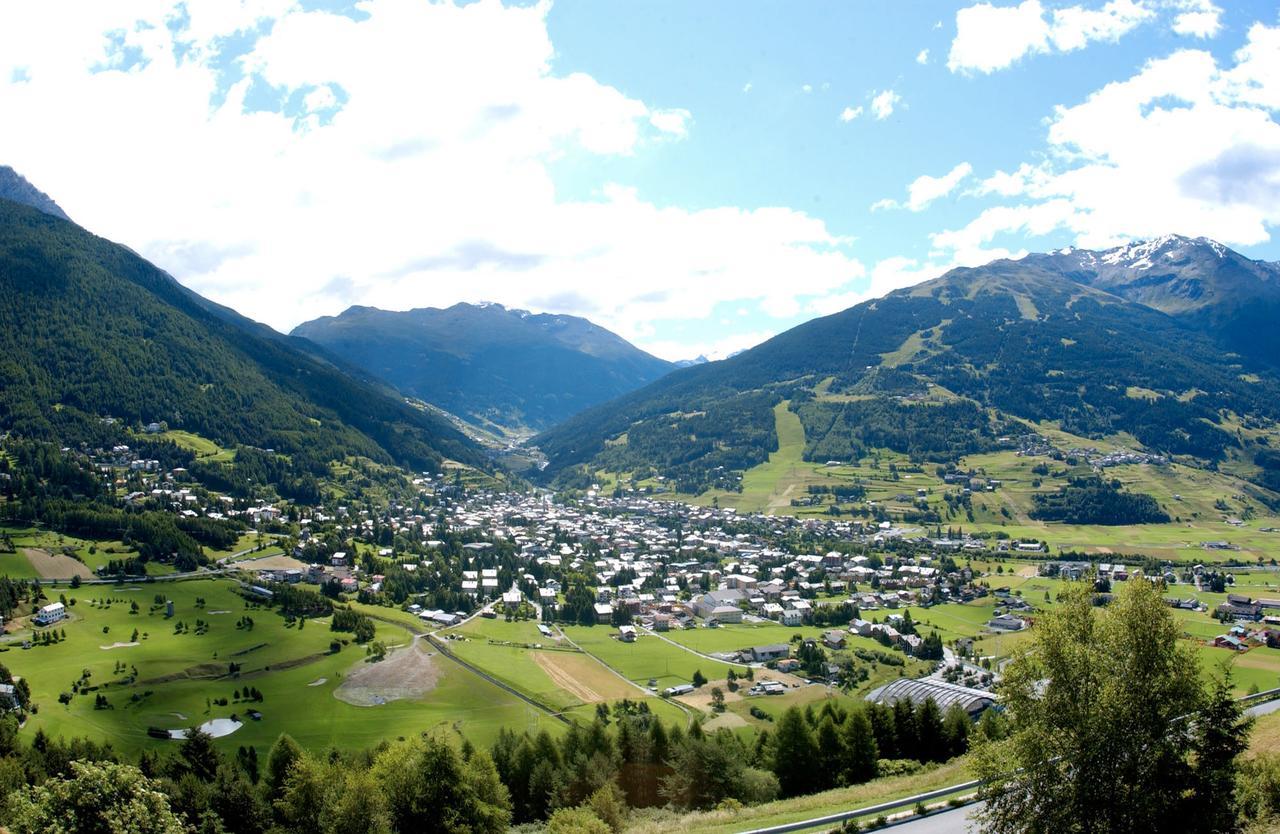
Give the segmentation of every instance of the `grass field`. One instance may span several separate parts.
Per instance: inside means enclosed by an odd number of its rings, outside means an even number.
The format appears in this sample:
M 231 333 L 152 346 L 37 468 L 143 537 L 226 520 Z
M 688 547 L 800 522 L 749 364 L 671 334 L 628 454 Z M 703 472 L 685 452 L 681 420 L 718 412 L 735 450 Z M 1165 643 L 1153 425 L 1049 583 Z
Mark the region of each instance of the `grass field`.
M 568 626 L 563 629 L 569 639 L 629 679 L 645 687 L 650 679 L 655 679 L 659 690 L 671 686 L 690 682 L 695 671 L 700 670 L 707 679 L 724 678 L 732 666 L 699 656 L 651 635 L 642 635 L 634 643 L 624 643 L 616 639 L 617 630 L 603 626 Z
M 327 650 L 335 635 L 324 620 L 310 620 L 301 628 L 288 628 L 277 612 L 247 607 L 228 580 L 201 580 L 158 586 L 86 586 L 76 591 L 72 617 L 57 628 L 66 630 L 65 642 L 23 650 L 11 642 L 0 658 L 15 674 L 27 677 L 40 711 L 30 719 L 34 727 L 59 736 L 89 735 L 109 741 L 126 753 L 167 744 L 147 737 L 147 727 L 178 728 L 257 709 L 264 715 L 261 721 L 248 721 L 236 732 L 219 741 L 222 746 L 254 745 L 262 752 L 285 730 L 307 747 L 354 749 L 439 726 L 460 732 L 477 744 L 489 744 L 502 726 L 546 728 L 559 733 L 560 724 L 446 658 L 431 657 L 437 679 L 435 687 L 420 698 L 364 708 L 339 701 L 333 694 L 345 677 L 366 667 L 363 649 L 353 644 L 332 655 Z M 411 634 L 405 627 L 378 621 L 376 638 L 390 644 L 408 644 Z M 235 690 L 250 684 L 264 694 L 263 703 L 211 703 L 209 699 L 232 698 Z M 57 701 L 86 670 L 96 692 L 73 696 L 67 706 Z M 148 613 L 158 591 L 175 602 L 175 617 L 166 621 L 162 611 Z M 95 710 L 92 695 L 105 694 L 113 708 Z M 236 629 L 241 615 L 254 618 L 253 630 Z M 226 677 L 229 662 L 243 664 L 238 678 Z M 209 623 L 208 633 L 194 634 L 196 618 Z M 191 628 L 186 634 L 174 633 L 178 620 Z M 137 683 L 123 682 L 136 666 Z M 132 642 L 134 628 L 139 631 L 137 645 L 112 646 Z M 137 600 L 141 611 L 131 614 L 130 602 Z

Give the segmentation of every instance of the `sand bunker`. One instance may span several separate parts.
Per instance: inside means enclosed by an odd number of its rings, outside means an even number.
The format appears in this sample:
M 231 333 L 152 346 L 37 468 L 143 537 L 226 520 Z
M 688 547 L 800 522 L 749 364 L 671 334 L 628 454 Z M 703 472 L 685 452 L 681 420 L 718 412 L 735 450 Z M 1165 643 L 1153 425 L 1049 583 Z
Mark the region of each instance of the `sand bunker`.
M 308 687 L 320 686 L 327 683 L 327 678 L 321 677 L 307 684 Z
M 141 644 L 135 640 L 131 642 L 117 642 L 110 645 L 100 646 L 100 649 L 105 650 L 110 650 L 119 648 L 123 648 L 139 646 Z
M 217 615 L 233 613 L 229 610 L 212 610 L 205 613 L 212 615 Z
M 232 720 L 228 718 L 218 718 L 200 725 L 199 730 L 215 738 L 219 738 L 232 734 L 243 726 L 242 722 Z M 170 738 L 175 739 L 186 739 L 187 729 L 169 730 Z
M 420 698 L 432 690 L 438 681 L 440 673 L 432 657 L 416 641 L 410 646 L 393 650 L 384 661 L 373 663 L 362 661 L 353 668 L 333 694 L 338 699 L 355 706 L 374 706 L 397 700 L 412 700 Z

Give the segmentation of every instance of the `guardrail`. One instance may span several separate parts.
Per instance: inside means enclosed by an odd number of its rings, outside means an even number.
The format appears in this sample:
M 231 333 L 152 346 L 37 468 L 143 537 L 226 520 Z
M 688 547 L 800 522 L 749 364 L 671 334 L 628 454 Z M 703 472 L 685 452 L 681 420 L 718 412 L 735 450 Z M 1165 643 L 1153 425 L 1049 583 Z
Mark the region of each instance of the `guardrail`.
M 913 807 L 917 804 L 976 789 L 985 784 L 981 779 L 950 786 L 932 791 L 861 808 L 810 819 L 750 830 L 741 834 L 785 834 L 825 825 L 830 825 L 861 817 L 877 815 L 907 807 Z
M 933 800 L 976 789 L 986 783 L 981 780 L 967 782 L 941 788 L 925 793 L 829 815 L 744 831 L 739 834 L 787 834 L 827 825 L 837 824 L 847 820 L 876 815 Z M 1236 698 L 1236 702 L 1247 705 L 1280 700 L 1280 687 Z

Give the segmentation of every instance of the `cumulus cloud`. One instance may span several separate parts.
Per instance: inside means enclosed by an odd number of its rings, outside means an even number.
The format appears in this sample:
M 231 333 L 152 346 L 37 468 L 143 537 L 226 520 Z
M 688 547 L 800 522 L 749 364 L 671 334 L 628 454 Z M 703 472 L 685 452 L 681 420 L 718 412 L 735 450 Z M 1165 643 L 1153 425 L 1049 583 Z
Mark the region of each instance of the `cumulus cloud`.
M 939 177 L 921 175 L 908 185 L 908 198 L 904 204 L 888 199 L 878 201 L 872 206 L 872 210 L 903 208 L 913 212 L 920 212 L 933 202 L 951 193 L 966 179 L 971 175 L 973 170 L 970 163 L 962 162 L 947 173 Z
M 1174 7 L 1178 10 L 1173 21 L 1173 31 L 1180 35 L 1199 38 L 1211 38 L 1217 35 L 1222 27 L 1221 21 L 1222 9 L 1210 0 L 1175 0 Z
M 586 314 L 629 337 L 641 335 L 639 321 L 705 317 L 717 302 L 734 301 L 780 313 L 796 306 L 795 296 L 829 292 L 865 273 L 849 244 L 811 215 L 783 207 L 690 209 L 655 205 L 624 185 L 600 180 L 588 197 L 558 196 L 550 166 L 579 158 L 641 155 L 662 142 L 680 141 L 694 126 L 693 116 L 676 102 L 646 103 L 582 73 L 556 73 L 546 21 L 549 3 L 510 8 L 495 0 L 466 4 L 364 0 L 357 16 L 301 9 L 288 0 L 142 0 L 128 4 L 85 2 L 9 4 L 0 7 L 0 113 L 23 130 L 0 131 L 0 159 L 23 172 L 90 229 L 145 253 L 197 291 L 279 328 L 341 309 L 352 300 L 393 309 L 495 298 L 516 306 Z M 778 275 L 803 276 L 803 282 L 779 282 Z
M 927 65 L 929 61 L 929 56 L 930 50 L 926 48 L 921 50 L 916 56 L 916 62 L 921 65 Z
M 883 120 L 892 115 L 896 107 L 902 100 L 900 95 L 893 89 L 872 93 L 871 106 L 871 111 L 876 120 Z
M 990 73 L 1006 68 L 1029 54 L 1075 51 L 1094 41 L 1115 41 L 1142 23 L 1155 17 L 1155 13 L 1144 0 L 1111 0 L 1099 9 L 1071 6 L 1047 11 L 1038 0 L 1025 0 L 1017 6 L 997 6 L 984 2 L 958 10 L 956 17 L 957 32 L 948 55 L 948 68 L 953 72 L 971 72 Z
M 853 107 L 847 106 L 841 111 L 839 118 L 841 122 L 848 123 L 853 121 L 862 115 L 863 109 L 861 106 Z
M 1280 28 L 1254 24 L 1243 47 L 1222 65 L 1210 52 L 1186 49 L 1150 62 L 1129 79 L 1110 83 L 1074 106 L 1058 107 L 1050 120 L 1046 161 L 1023 164 L 1012 173 L 997 172 L 981 182 L 978 192 L 1021 200 L 1017 205 L 989 207 L 966 226 L 934 235 L 933 242 L 939 252 L 974 253 L 1006 234 L 1034 236 L 1065 229 L 1079 245 L 1096 248 L 1173 231 L 1208 236 L 1233 245 L 1255 245 L 1270 240 L 1270 230 L 1280 223 L 1280 82 Z

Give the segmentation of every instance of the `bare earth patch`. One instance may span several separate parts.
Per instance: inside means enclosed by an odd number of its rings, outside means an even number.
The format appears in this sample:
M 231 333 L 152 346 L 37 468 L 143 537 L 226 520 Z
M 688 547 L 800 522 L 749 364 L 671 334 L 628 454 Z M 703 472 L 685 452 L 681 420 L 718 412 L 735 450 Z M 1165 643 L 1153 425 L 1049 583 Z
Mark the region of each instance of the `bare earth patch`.
M 252 570 L 278 570 L 303 569 L 307 568 L 307 564 L 284 554 L 234 562 L 235 569 Z
M 731 729 L 748 726 L 748 722 L 741 716 L 736 713 L 726 710 L 703 725 L 704 731 L 711 732 L 722 728 Z
M 307 684 L 308 688 L 309 687 L 321 686 L 327 682 L 327 678 L 321 677 Z
M 335 698 L 356 706 L 374 706 L 397 700 L 414 700 L 422 697 L 435 687 L 440 674 L 432 655 L 422 650 L 416 640 L 411 646 L 393 650 L 384 661 L 372 663 L 362 661 L 353 668 L 333 693 Z
M 140 645 L 140 643 L 136 641 L 130 642 L 116 642 L 110 645 L 100 646 L 100 649 L 105 650 L 110 650 L 120 648 L 134 647 Z
M 54 579 L 69 579 L 75 576 L 79 576 L 83 579 L 95 578 L 91 570 L 83 563 L 63 554 L 53 554 L 45 550 L 37 548 L 22 548 L 23 554 L 41 578 Z
M 640 691 L 615 674 L 592 657 L 584 653 L 553 651 L 534 651 L 533 656 L 534 660 L 557 686 L 585 703 L 590 703 L 636 697 Z
M 533 657 L 538 666 L 545 672 L 555 685 L 583 703 L 594 703 L 604 700 L 601 696 L 591 688 L 572 677 L 556 662 L 559 658 L 551 657 L 553 653 L 534 651 Z

